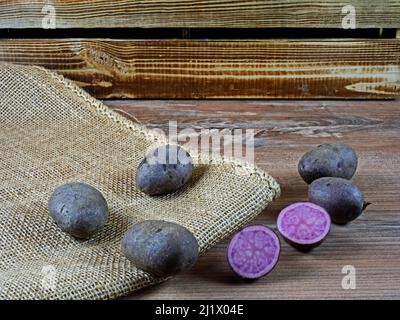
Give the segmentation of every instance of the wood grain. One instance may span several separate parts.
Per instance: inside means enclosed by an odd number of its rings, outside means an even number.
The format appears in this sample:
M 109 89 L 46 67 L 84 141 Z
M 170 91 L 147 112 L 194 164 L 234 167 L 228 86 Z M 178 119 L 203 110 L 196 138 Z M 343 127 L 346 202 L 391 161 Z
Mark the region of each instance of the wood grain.
M 136 98 L 390 98 L 400 93 L 400 39 L 347 41 L 331 40 L 251 40 L 208 41 L 174 40 L 86 40 L 80 39 L 58 40 L 0 40 L 0 61 L 22 64 L 31 64 L 40 65 L 59 72 L 71 79 L 95 96 L 101 98 L 119 98 L 123 97 Z
M 192 271 L 178 276 L 163 284 L 148 288 L 131 295 L 128 299 L 263 299 L 294 298 L 331 299 L 335 298 L 352 299 L 400 299 L 400 203 L 398 193 L 400 186 L 400 147 L 398 143 L 400 132 L 400 101 L 263 101 L 257 100 L 229 101 L 214 100 L 204 101 L 194 100 L 162 101 L 149 100 L 145 101 L 104 101 L 112 108 L 151 127 L 166 128 L 169 120 L 176 120 L 180 128 L 254 128 L 256 132 L 256 163 L 279 180 L 282 188 L 282 197 L 276 201 L 257 218 L 256 222 L 275 226 L 275 219 L 280 210 L 292 202 L 306 200 L 307 187 L 297 173 L 297 161 L 305 151 L 323 142 L 340 142 L 352 144 L 359 156 L 359 168 L 354 180 L 364 192 L 367 200 L 373 203 L 360 218 L 345 226 L 334 226 L 325 243 L 308 254 L 300 253 L 282 241 L 282 254 L 277 268 L 268 276 L 252 283 L 246 283 L 234 277 L 226 262 L 226 242 L 222 242 L 203 256 Z M 356 290 L 342 290 L 341 282 L 344 275 L 341 271 L 344 265 L 353 265 L 356 269 Z
M 149 0 L 138 1 L 122 0 L 111 1 L 99 0 L 84 1 L 76 0 L 55 0 L 50 2 L 44 1 L 0 0 L 0 28 L 41 28 L 46 12 L 42 13 L 43 6 L 49 2 L 56 8 L 57 28 L 93 28 L 138 27 L 142 28 L 159 27 L 201 27 L 231 27 L 258 28 L 283 27 L 296 28 L 300 27 L 321 28 L 342 28 L 342 19 L 346 14 L 342 14 L 342 8 L 350 3 L 333 0 L 326 0 L 322 1 L 274 0 L 267 1 L 251 0 L 246 1 L 240 0 L 223 1 L 219 0 L 187 0 L 171 1 Z M 357 28 L 400 28 L 400 0 L 379 1 L 365 0 L 352 0 L 351 3 L 356 9 Z

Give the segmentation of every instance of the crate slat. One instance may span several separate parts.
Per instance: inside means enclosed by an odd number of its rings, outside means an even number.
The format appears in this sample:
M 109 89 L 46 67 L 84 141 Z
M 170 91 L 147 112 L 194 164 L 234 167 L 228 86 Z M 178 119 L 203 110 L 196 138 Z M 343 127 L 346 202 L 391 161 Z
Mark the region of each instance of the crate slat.
M 178 0 L 171 1 L 149 0 L 140 1 L 122 0 L 111 1 L 97 0 L 86 1 L 74 0 L 58 0 L 49 2 L 56 8 L 57 28 L 96 28 L 139 27 L 143 28 L 166 27 L 219 27 L 268 28 L 272 27 L 341 28 L 342 20 L 345 15 L 342 11 L 343 6 L 350 4 L 356 8 L 357 28 L 400 28 L 400 0 L 377 1 L 373 0 L 353 0 L 349 3 L 335 0 L 312 1 L 284 0 L 249 0 L 245 1 L 239 0 L 224 1 L 220 0 Z M 41 28 L 42 20 L 45 15 L 42 10 L 47 1 L 0 0 L 0 28 Z
M 33 40 L 0 40 L 0 61 L 22 64 L 36 64 L 58 71 L 74 81 L 98 98 L 120 98 L 124 97 L 137 98 L 392 98 L 400 93 L 400 40 L 395 39 L 381 40 L 323 40 L 273 40 L 248 41 L 244 40 L 215 41 L 173 40 L 130 40 L 37 39 Z

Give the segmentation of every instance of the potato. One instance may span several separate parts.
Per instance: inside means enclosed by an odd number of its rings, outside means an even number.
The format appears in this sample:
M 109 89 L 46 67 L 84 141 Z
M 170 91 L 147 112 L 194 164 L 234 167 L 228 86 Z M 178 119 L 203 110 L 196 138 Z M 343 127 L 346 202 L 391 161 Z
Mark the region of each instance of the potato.
M 364 195 L 354 183 L 346 179 L 333 177 L 326 177 L 315 180 L 310 184 L 308 193 L 309 201 L 326 209 L 334 223 L 341 224 L 345 224 L 357 218 L 369 204 L 369 203 L 364 202 Z
M 266 275 L 273 271 L 278 262 L 281 249 L 279 238 L 271 228 L 263 225 L 251 225 L 244 228 L 235 234 L 229 243 L 227 252 L 228 262 L 232 270 L 241 278 L 251 280 L 257 279 Z
M 193 167 L 193 163 L 189 154 L 185 150 L 178 146 L 170 145 L 164 145 L 152 151 L 143 159 L 138 168 L 136 176 L 136 182 L 138 189 L 149 195 L 159 195 L 174 192 L 184 186 L 191 178 Z
M 184 227 L 175 223 L 159 220 L 148 220 L 136 224 L 130 229 L 126 233 L 122 241 L 122 250 L 127 259 L 134 263 L 137 267 L 155 276 L 163 277 L 173 275 L 191 268 L 197 262 L 199 251 L 199 246 L 197 241 L 193 234 Z
M 108 215 L 108 208 L 106 200 L 98 190 L 88 184 L 80 183 L 67 183 L 55 189 L 50 198 L 48 204 L 49 214 L 61 229 L 75 237 L 84 239 L 88 238 L 100 230 L 106 224 Z
M 357 168 L 358 160 L 356 153 L 351 147 L 345 144 L 323 144 L 306 153 L 299 162 L 298 167 L 298 172 L 305 182 L 309 184 L 316 179 L 323 177 L 340 177 L 346 179 L 351 179 L 353 176 Z

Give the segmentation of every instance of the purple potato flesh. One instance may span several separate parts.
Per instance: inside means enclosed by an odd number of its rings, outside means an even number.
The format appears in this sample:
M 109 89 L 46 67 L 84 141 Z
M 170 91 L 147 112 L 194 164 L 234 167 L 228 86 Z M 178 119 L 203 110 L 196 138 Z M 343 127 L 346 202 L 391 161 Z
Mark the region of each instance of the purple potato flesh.
M 268 227 L 261 225 L 252 225 L 247 227 L 246 227 L 234 235 L 229 244 L 228 249 L 228 261 L 233 271 L 241 277 L 247 279 L 256 279 L 266 275 L 272 271 L 278 261 L 280 253 L 280 244 L 279 239 L 275 233 Z
M 324 208 L 309 202 L 297 202 L 283 209 L 278 216 L 277 225 L 279 231 L 286 241 L 298 249 L 307 250 L 311 249 L 321 244 L 329 232 L 331 224 L 331 220 L 329 214 Z

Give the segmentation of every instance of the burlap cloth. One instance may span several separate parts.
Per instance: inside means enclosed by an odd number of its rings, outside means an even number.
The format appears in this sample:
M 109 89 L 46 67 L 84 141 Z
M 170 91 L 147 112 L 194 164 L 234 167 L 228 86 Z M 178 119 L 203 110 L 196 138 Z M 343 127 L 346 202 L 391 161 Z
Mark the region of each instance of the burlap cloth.
M 154 278 L 134 266 L 120 252 L 120 241 L 126 230 L 135 223 L 147 219 L 162 219 L 176 222 L 186 227 L 194 233 L 203 252 L 255 217 L 271 201 L 279 195 L 279 186 L 273 178 L 257 168 L 238 161 L 214 159 L 212 165 L 199 164 L 199 157 L 195 156 L 195 167 L 193 179 L 189 186 L 174 194 L 160 197 L 149 197 L 136 190 L 134 178 L 136 167 L 150 146 L 164 141 L 162 137 L 114 112 L 63 77 L 42 68 L 0 64 L 0 299 L 110 299 L 125 295 L 138 289 L 165 280 Z M 88 241 L 79 241 L 62 232 L 48 215 L 47 201 L 54 188 L 64 183 L 73 181 L 87 182 L 100 190 L 108 201 L 110 212 L 108 223 L 102 231 Z

